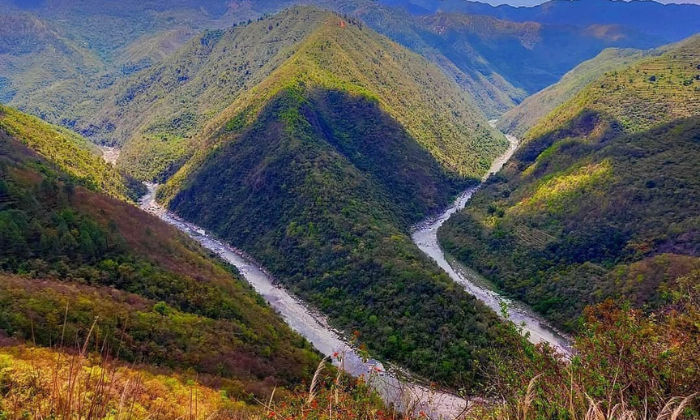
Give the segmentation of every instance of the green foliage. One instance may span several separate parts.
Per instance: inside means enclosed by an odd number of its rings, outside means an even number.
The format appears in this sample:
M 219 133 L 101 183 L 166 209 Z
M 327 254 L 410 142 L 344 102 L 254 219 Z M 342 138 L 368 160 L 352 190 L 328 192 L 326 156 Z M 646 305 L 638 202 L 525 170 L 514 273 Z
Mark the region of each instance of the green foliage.
M 72 178 L 15 139 L 4 135 L 0 144 L 0 268 L 2 275 L 0 329 L 15 338 L 31 339 L 42 345 L 54 345 L 59 342 L 67 306 L 68 316 L 64 342 L 70 347 L 83 338 L 97 317 L 95 346 L 106 344 L 112 355 L 131 361 L 142 361 L 177 368 L 189 368 L 242 383 L 239 388 L 265 396 L 273 385 L 268 378 L 272 377 L 282 385 L 290 385 L 310 376 L 318 360 L 307 342 L 291 331 L 229 267 L 206 253 L 196 244 L 169 226 L 126 203 L 109 198 L 73 184 Z
M 570 361 L 563 362 L 545 348 L 539 349 L 525 346 L 521 359 L 502 359 L 493 372 L 494 391 L 502 404 L 479 406 L 467 415 L 466 419 L 494 419 L 511 418 L 520 420 L 558 418 L 569 419 L 594 417 L 605 420 L 616 420 L 631 418 L 660 420 L 672 413 L 675 419 L 696 419 L 700 408 L 698 365 L 696 361 L 700 346 L 698 323 L 700 315 L 700 270 L 678 279 L 677 287 L 667 303 L 655 313 L 646 313 L 631 308 L 629 303 L 608 301 L 586 309 L 580 334 L 574 344 L 575 354 Z
M 373 352 L 439 381 L 476 390 L 483 379 L 474 367 L 490 363 L 484 355 L 500 324 L 495 315 L 461 289 L 422 254 L 408 237 L 410 225 L 447 204 L 452 196 L 470 182 L 450 175 L 439 164 L 377 101 L 365 94 L 330 89 L 299 82 L 296 87 L 280 90 L 241 134 L 232 134 L 236 139 L 221 146 L 186 180 L 169 204 L 172 209 L 182 216 L 211 230 L 255 256 L 259 261 L 300 296 L 330 316 L 332 323 L 346 331 L 357 330 Z
M 342 89 L 375 97 L 387 111 L 446 166 L 462 175 L 478 176 L 486 169 L 486 162 L 505 147 L 506 141 L 486 124 L 485 118 L 461 89 L 427 61 L 374 33 L 333 13 L 307 7 L 296 7 L 245 26 L 234 27 L 226 31 L 208 32 L 194 39 L 163 63 L 115 85 L 105 93 L 100 103 L 100 111 L 78 123 L 77 129 L 91 130 L 103 140 L 125 144 L 120 163 L 131 173 L 142 179 L 166 178 L 186 162 L 189 157 L 205 148 L 212 133 L 224 126 L 229 130 L 242 128 L 248 120 L 252 119 L 266 101 L 282 88 L 297 82 L 318 84 L 327 88 Z
M 698 142 L 700 127 L 697 87 L 684 85 L 687 74 L 696 72 L 700 39 L 696 37 L 670 48 L 662 55 L 637 61 L 629 67 L 603 76 L 553 112 L 528 133 L 525 143 L 506 168 L 477 193 L 466 210 L 449 221 L 439 232 L 442 243 L 450 253 L 487 276 L 506 292 L 527 302 L 563 328 L 576 329 L 576 321 L 585 306 L 612 297 L 624 296 L 638 306 L 662 304 L 665 289 L 672 286 L 676 278 L 698 266 L 698 202 L 700 198 Z M 648 74 L 653 70 L 661 85 L 649 88 Z M 502 209 L 502 213 L 489 211 L 489 207 Z
M 559 82 L 525 99 L 521 104 L 505 113 L 498 121 L 498 126 L 501 131 L 520 137 L 524 136 L 526 132 L 540 120 L 556 108 L 569 100 L 594 81 L 609 72 L 626 67 L 648 55 L 657 55 L 661 53 L 662 49 L 646 51 L 627 49 L 611 49 L 605 50 L 593 59 L 584 62 L 563 76 Z
M 51 161 L 60 170 L 70 175 L 73 181 L 90 189 L 102 192 L 118 198 L 134 197 L 137 193 L 131 190 L 129 180 L 123 176 L 111 165 L 105 162 L 100 155 L 99 149 L 80 136 L 68 130 L 50 125 L 36 118 L 7 107 L 0 106 L 0 131 L 3 137 L 8 136 L 16 138 L 43 157 Z
M 640 59 L 625 68 L 609 72 L 588 85 L 568 101 L 558 107 L 535 125 L 525 136 L 525 141 L 561 138 L 568 136 L 587 136 L 591 134 L 599 137 L 606 131 L 629 133 L 640 132 L 666 122 L 697 115 L 700 104 L 700 81 L 688 84 L 687 80 L 693 80 L 700 72 L 696 67 L 700 57 L 700 35 L 662 49 L 663 54 Z M 585 111 L 596 114 L 599 119 L 584 133 L 566 133 L 571 130 L 570 123 Z M 657 81 L 652 83 L 649 79 L 653 75 Z

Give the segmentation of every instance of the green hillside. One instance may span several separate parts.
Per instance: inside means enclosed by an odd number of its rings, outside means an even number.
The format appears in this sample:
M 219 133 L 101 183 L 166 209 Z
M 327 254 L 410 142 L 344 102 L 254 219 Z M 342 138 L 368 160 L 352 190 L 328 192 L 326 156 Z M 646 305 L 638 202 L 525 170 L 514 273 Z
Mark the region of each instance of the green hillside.
M 599 302 L 607 297 L 623 296 L 639 306 L 659 304 L 676 278 L 700 265 L 700 216 L 697 203 L 700 198 L 698 142 L 700 131 L 700 39 L 696 37 L 674 46 L 660 56 L 642 59 L 629 67 L 607 73 L 547 116 L 528 132 L 524 144 L 510 163 L 476 195 L 466 210 L 451 219 L 440 231 L 441 242 L 449 252 L 495 281 L 505 291 L 526 301 L 561 326 L 571 328 L 585 305 Z
M 292 12 L 285 12 L 277 18 L 240 26 L 224 31 L 210 31 L 196 37 L 162 63 L 117 84 L 103 93 L 103 98 L 91 108 L 97 111 L 78 123 L 77 129 L 103 141 L 124 145 L 120 164 L 136 176 L 145 179 L 172 174 L 193 151 L 192 138 L 208 121 L 224 109 L 243 91 L 260 82 L 292 54 L 294 45 L 313 31 L 315 20 L 320 12 L 311 9 Z
M 0 129 L 17 139 L 44 158 L 50 160 L 63 172 L 69 175 L 73 181 L 94 191 L 100 191 L 117 198 L 135 198 L 143 188 L 128 177 L 119 173 L 115 167 L 107 163 L 102 159 L 100 150 L 87 140 L 69 130 L 51 125 L 29 115 L 20 112 L 14 109 L 0 105 Z
M 61 33 L 55 26 L 32 15 L 23 13 L 0 13 L 0 66 L 2 70 L 0 77 L 0 103 L 10 103 L 32 114 L 51 121 L 58 122 L 71 102 L 84 100 L 92 84 L 91 79 L 104 70 L 102 62 L 90 51 Z
M 474 365 L 488 363 L 488 344 L 497 338 L 500 323 L 496 317 L 425 258 L 409 237 L 410 225 L 447 204 L 454 195 L 484 173 L 492 157 L 502 149 L 502 138 L 493 136 L 486 122 L 475 122 L 469 103 L 449 90 L 450 85 L 434 66 L 359 24 L 324 11 L 319 28 L 300 45 L 294 55 L 271 76 L 237 100 L 205 129 L 200 151 L 158 194 L 168 200 L 171 209 L 249 252 L 295 292 L 330 316 L 332 322 L 347 332 L 357 330 L 371 351 L 434 379 L 475 390 L 484 379 Z
M 352 28 L 337 33 L 363 37 L 367 44 L 346 45 L 346 37 L 341 37 L 333 44 L 313 46 L 322 54 L 317 58 L 304 56 L 300 51 L 319 41 L 313 40 L 329 13 L 313 8 L 293 8 L 272 17 L 223 32 L 209 32 L 192 41 L 164 63 L 116 85 L 106 96 L 102 110 L 86 122 L 78 124 L 78 129 L 100 139 L 124 145 L 120 164 L 137 177 L 147 179 L 171 175 L 199 146 L 192 137 L 213 119 L 232 118 L 231 113 L 264 101 L 247 91 L 259 84 L 284 64 L 288 70 L 279 70 L 271 80 L 295 77 L 290 72 L 304 73 L 329 86 L 350 83 L 371 91 L 406 128 L 452 170 L 463 175 L 478 175 L 505 144 L 505 139 L 493 140 L 499 135 L 486 125 L 484 117 L 457 86 L 426 61 L 366 29 Z M 230 109 L 216 118 L 228 105 Z M 262 87 L 274 90 L 280 86 Z M 309 66 L 321 67 L 318 72 Z
M 6 113 L 0 133 L 0 244 L 0 328 L 5 336 L 20 340 L 30 340 L 44 346 L 56 346 L 62 342 L 71 349 L 84 340 L 95 321 L 90 346 L 126 361 L 195 372 L 215 379 L 233 397 L 247 400 L 251 394 L 267 397 L 275 385 L 293 387 L 313 373 L 319 360 L 304 339 L 292 332 L 272 310 L 230 268 L 173 228 L 127 203 L 84 187 L 61 160 L 53 161 L 53 152 L 47 153 L 35 139 L 55 140 L 51 131 L 8 130 L 4 124 L 8 118 Z M 58 152 L 65 146 L 51 142 Z M 76 151 L 66 145 L 65 151 Z
M 606 49 L 593 59 L 584 62 L 563 76 L 559 82 L 527 98 L 523 102 L 500 117 L 496 126 L 502 131 L 522 138 L 528 130 L 544 117 L 556 108 L 569 100 L 591 83 L 605 74 L 617 69 L 623 69 L 648 55 L 657 55 L 661 53 L 655 50 L 645 51 L 630 49 Z

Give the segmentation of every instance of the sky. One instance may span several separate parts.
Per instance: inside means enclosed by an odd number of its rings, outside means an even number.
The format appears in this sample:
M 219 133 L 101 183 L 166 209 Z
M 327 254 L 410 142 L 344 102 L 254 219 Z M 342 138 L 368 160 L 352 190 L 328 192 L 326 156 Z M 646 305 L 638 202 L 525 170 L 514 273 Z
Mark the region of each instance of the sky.
M 541 4 L 546 1 L 540 0 L 476 0 L 472 0 L 494 5 L 507 4 L 514 6 L 533 6 Z M 661 3 L 668 4 L 672 3 L 681 4 L 691 4 L 700 5 L 700 0 L 653 0 Z
M 494 5 L 507 4 L 515 6 L 534 6 L 543 3 L 543 0 L 475 0 Z M 13 0 L 14 3 L 22 7 L 35 7 L 45 2 L 45 0 Z M 700 5 L 700 0 L 654 0 L 663 3 L 683 3 Z M 102 0 L 105 1 L 120 1 L 118 0 Z
M 539 5 L 545 1 L 539 0 L 513 0 L 509 1 L 489 0 L 475 0 L 482 2 L 492 4 L 492 5 L 509 4 L 513 6 L 532 6 Z M 678 4 L 691 4 L 700 5 L 700 0 L 680 0 L 676 1 L 660 0 L 653 0 L 660 3 L 667 4 L 675 3 Z

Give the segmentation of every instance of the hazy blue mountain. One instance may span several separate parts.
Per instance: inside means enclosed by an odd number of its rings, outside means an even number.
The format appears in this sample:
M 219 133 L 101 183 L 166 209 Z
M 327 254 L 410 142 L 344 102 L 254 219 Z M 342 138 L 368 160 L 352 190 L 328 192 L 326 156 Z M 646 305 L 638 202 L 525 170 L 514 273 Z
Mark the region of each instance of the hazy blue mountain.
M 530 21 L 542 23 L 584 26 L 597 25 L 620 25 L 660 37 L 669 42 L 678 41 L 694 34 L 700 32 L 700 5 L 688 4 L 663 4 L 651 1 L 578 0 L 580 1 L 560 0 L 551 1 L 532 7 L 515 7 L 507 4 L 495 6 L 485 3 L 460 0 L 380 0 L 385 4 L 402 7 L 416 14 L 431 14 L 439 11 L 489 15 L 501 19 L 522 22 Z

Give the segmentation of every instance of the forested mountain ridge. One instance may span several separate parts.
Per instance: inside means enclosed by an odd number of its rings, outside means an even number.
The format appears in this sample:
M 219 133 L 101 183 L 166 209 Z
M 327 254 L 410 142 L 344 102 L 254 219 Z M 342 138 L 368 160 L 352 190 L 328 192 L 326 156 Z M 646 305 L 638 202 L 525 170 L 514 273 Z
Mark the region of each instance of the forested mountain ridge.
M 9 13 L 0 11 L 0 94 L 0 102 L 22 104 L 25 111 L 45 119 L 59 121 L 71 101 L 78 99 L 89 90 L 89 80 L 104 71 L 104 65 L 91 51 L 65 36 L 53 25 L 27 13 Z
M 35 117 L 20 112 L 11 108 L 0 105 L 0 128 L 9 135 L 14 137 L 43 157 L 50 160 L 63 172 L 71 177 L 73 181 L 93 190 L 101 192 L 122 199 L 128 197 L 135 199 L 143 187 L 138 185 L 102 159 L 100 150 L 87 140 L 66 129 L 51 125 Z
M 593 57 L 606 47 L 635 48 L 648 48 L 662 45 L 664 41 L 624 27 L 605 25 L 578 26 L 507 21 L 484 15 L 440 12 L 416 16 L 398 8 L 370 2 L 370 4 L 360 2 L 357 6 L 341 8 L 346 12 L 358 17 L 374 30 L 426 57 L 438 65 L 472 96 L 481 109 L 491 118 L 496 118 L 528 96 L 550 85 L 582 61 Z
M 662 53 L 662 49 L 644 51 L 632 49 L 606 49 L 593 59 L 584 62 L 563 76 L 559 82 L 525 99 L 522 103 L 505 113 L 497 122 L 497 127 L 502 131 L 522 138 L 527 131 L 553 110 L 570 99 L 592 82 L 611 71 L 624 68 L 648 55 L 658 55 Z
M 122 165 L 137 175 L 145 179 L 172 174 L 193 151 L 192 137 L 215 116 L 224 109 L 242 92 L 261 82 L 293 53 L 295 46 L 315 29 L 314 17 L 322 12 L 310 9 L 298 13 L 284 12 L 274 18 L 235 27 L 226 31 L 210 31 L 196 37 L 165 61 L 133 77 L 118 83 L 104 94 L 93 108 L 99 111 L 77 124 L 76 129 L 91 136 L 124 146 Z
M 75 136 L 56 142 L 59 129 L 3 107 L 0 128 L 0 310 L 0 328 L 4 337 L 53 347 L 62 342 L 70 348 L 85 340 L 108 356 L 134 363 L 146 362 L 150 366 L 184 371 L 190 369 L 219 383 L 233 400 L 250 400 L 250 395 L 267 396 L 276 385 L 295 387 L 301 380 L 309 379 L 319 360 L 308 343 L 290 329 L 230 268 L 175 229 L 130 204 L 103 194 L 102 185 L 112 188 L 110 183 L 81 185 L 83 180 L 75 174 L 76 169 L 96 164 L 79 153 L 81 143 L 68 144 Z
M 486 171 L 490 158 L 501 151 L 503 138 L 493 135 L 483 116 L 474 120 L 469 102 L 454 92 L 445 91 L 452 86 L 437 68 L 407 50 L 367 29 L 362 23 L 324 11 L 322 23 L 280 68 L 237 100 L 205 129 L 199 154 L 184 166 L 159 193 L 174 211 L 250 253 L 294 292 L 330 316 L 332 323 L 346 331 L 357 330 L 370 351 L 443 383 L 458 384 L 473 390 L 481 386 L 483 378 L 471 366 L 490 363 L 489 341 L 496 340 L 500 324 L 497 316 L 455 284 L 419 251 L 409 238 L 410 225 L 447 204 L 452 197 Z
M 676 279 L 699 265 L 698 220 L 698 120 L 700 110 L 700 37 L 694 37 L 671 47 L 659 56 L 643 58 L 624 68 L 606 73 L 556 109 L 529 131 L 513 160 L 477 194 L 466 210 L 449 221 L 440 231 L 441 241 L 449 252 L 495 281 L 507 292 L 525 300 L 558 324 L 572 329 L 584 306 L 611 297 L 624 297 L 639 306 L 659 304 Z
M 430 35 L 442 41 L 434 43 L 455 64 L 465 66 L 470 59 L 470 66 L 487 74 L 489 69 L 500 75 L 515 87 L 523 90 L 529 95 L 555 83 L 568 71 L 583 61 L 592 58 L 605 48 L 612 47 L 645 49 L 661 45 L 663 41 L 636 31 L 621 27 L 600 25 L 580 26 L 545 24 L 533 22 L 513 22 L 480 15 L 438 13 L 419 17 L 418 21 L 428 29 Z
M 700 56 L 700 34 L 674 45 L 659 56 L 643 59 L 620 71 L 611 71 L 589 85 L 566 103 L 557 108 L 533 127 L 527 134 L 524 140 L 529 141 L 535 138 L 560 137 L 567 135 L 566 131 L 559 131 L 584 110 L 589 110 L 601 116 L 600 121 L 590 128 L 604 129 L 606 123 L 611 123 L 610 128 L 616 132 L 630 133 L 638 132 L 662 123 L 695 115 L 700 108 L 698 56 Z
M 578 1 L 558 0 L 548 1 L 533 7 L 517 7 L 506 4 L 495 6 L 483 2 L 456 0 L 380 0 L 385 4 L 402 7 L 418 15 L 434 13 L 440 11 L 484 15 L 517 22 L 535 22 L 559 25 L 573 25 L 585 27 L 592 25 L 614 25 L 623 26 L 653 36 L 661 38 L 664 42 L 676 42 L 700 32 L 700 6 L 693 4 L 665 4 L 654 1 L 643 1 L 621 2 L 613 0 L 594 0 Z
M 210 32 L 193 41 L 164 63 L 118 85 L 105 97 L 108 102 L 101 113 L 94 117 L 96 123 L 82 128 L 83 132 L 96 131 L 96 136 L 125 144 L 121 165 L 135 175 L 145 179 L 171 175 L 199 146 L 191 138 L 206 125 L 215 126 L 224 118 L 233 118 L 229 111 L 216 115 L 232 102 L 231 109 L 253 107 L 264 100 L 250 93 L 257 84 L 259 90 L 281 78 L 270 74 L 296 71 L 332 85 L 339 76 L 341 84 L 351 82 L 368 89 L 402 124 L 452 171 L 461 175 L 477 175 L 488 167 L 488 161 L 505 147 L 505 140 L 486 124 L 485 118 L 464 92 L 427 61 L 365 28 L 360 31 L 356 25 L 344 31 L 363 37 L 381 53 L 373 52 L 359 43 L 321 47 L 321 57 L 325 62 L 306 62 L 318 68 L 310 68 L 298 59 L 307 53 L 299 52 L 319 37 L 318 32 L 328 25 L 329 12 L 307 7 L 289 9 L 275 16 L 222 32 Z M 332 56 L 340 62 L 334 63 L 327 56 L 334 54 L 334 47 L 346 53 Z M 300 66 L 298 70 L 290 70 L 295 64 Z

